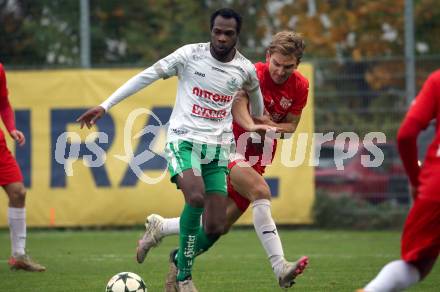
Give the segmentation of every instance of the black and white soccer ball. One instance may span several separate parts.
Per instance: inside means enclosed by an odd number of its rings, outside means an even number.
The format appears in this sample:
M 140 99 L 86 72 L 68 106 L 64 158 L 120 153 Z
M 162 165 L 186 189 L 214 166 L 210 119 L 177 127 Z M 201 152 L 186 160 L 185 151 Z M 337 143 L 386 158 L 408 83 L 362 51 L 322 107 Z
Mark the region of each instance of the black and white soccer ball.
M 106 292 L 147 292 L 147 288 L 145 283 L 142 278 L 138 275 L 134 273 L 130 272 L 122 272 L 113 276 L 109 281 L 106 287 Z

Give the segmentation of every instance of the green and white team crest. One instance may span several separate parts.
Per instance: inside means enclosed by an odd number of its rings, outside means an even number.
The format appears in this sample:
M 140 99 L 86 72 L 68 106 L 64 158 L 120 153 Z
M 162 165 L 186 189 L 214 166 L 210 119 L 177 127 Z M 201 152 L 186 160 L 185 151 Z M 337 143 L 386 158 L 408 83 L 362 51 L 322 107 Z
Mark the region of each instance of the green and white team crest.
M 227 85 L 229 90 L 233 91 L 237 89 L 239 85 L 238 86 L 238 82 L 236 78 L 234 77 L 233 77 L 227 81 Z

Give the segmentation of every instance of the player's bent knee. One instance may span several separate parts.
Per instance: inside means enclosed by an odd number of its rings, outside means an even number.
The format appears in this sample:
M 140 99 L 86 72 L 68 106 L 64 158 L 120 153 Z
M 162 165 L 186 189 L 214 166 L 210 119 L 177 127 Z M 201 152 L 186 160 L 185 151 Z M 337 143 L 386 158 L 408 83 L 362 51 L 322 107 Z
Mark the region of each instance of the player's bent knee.
M 25 199 L 26 193 L 26 188 L 22 185 L 21 185 L 16 188 L 15 188 L 13 192 L 14 196 L 18 199 Z
M 9 195 L 11 206 L 16 207 L 23 207 L 25 203 L 26 193 L 26 188 L 22 185 L 15 187 L 10 193 Z
M 269 200 L 271 199 L 271 195 L 269 186 L 265 183 L 259 183 L 252 187 L 252 188 L 250 191 L 250 195 L 252 199 L 252 200 L 265 199 Z
M 200 208 L 204 207 L 204 195 L 201 193 L 192 193 L 189 197 L 188 195 L 187 202 L 188 204 L 193 207 Z
M 25 202 L 26 194 L 26 190 L 24 187 L 20 189 L 17 194 L 17 197 L 19 201 L 24 203 Z

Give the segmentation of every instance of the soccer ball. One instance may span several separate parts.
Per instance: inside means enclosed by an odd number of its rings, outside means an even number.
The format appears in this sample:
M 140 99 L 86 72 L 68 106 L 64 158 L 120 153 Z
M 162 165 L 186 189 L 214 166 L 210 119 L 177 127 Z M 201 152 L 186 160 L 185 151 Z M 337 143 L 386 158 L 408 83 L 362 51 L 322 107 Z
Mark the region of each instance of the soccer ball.
M 106 287 L 106 292 L 147 292 L 147 288 L 145 283 L 140 276 L 134 273 L 130 272 L 122 272 L 113 276 L 109 281 Z

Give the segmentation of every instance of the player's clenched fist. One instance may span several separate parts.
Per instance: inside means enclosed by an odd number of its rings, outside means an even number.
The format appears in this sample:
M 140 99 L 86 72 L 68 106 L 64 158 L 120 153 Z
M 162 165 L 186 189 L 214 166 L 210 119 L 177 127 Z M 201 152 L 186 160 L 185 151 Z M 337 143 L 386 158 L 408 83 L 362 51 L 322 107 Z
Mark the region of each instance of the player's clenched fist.
M 89 130 L 96 122 L 99 119 L 105 114 L 105 110 L 102 106 L 97 106 L 90 109 L 80 116 L 80 117 L 75 121 L 80 123 L 80 126 L 81 130 L 84 126 L 84 124 L 86 125 Z
M 21 146 L 23 146 L 25 143 L 25 138 L 24 134 L 20 131 L 15 129 L 10 132 L 10 136 Z

